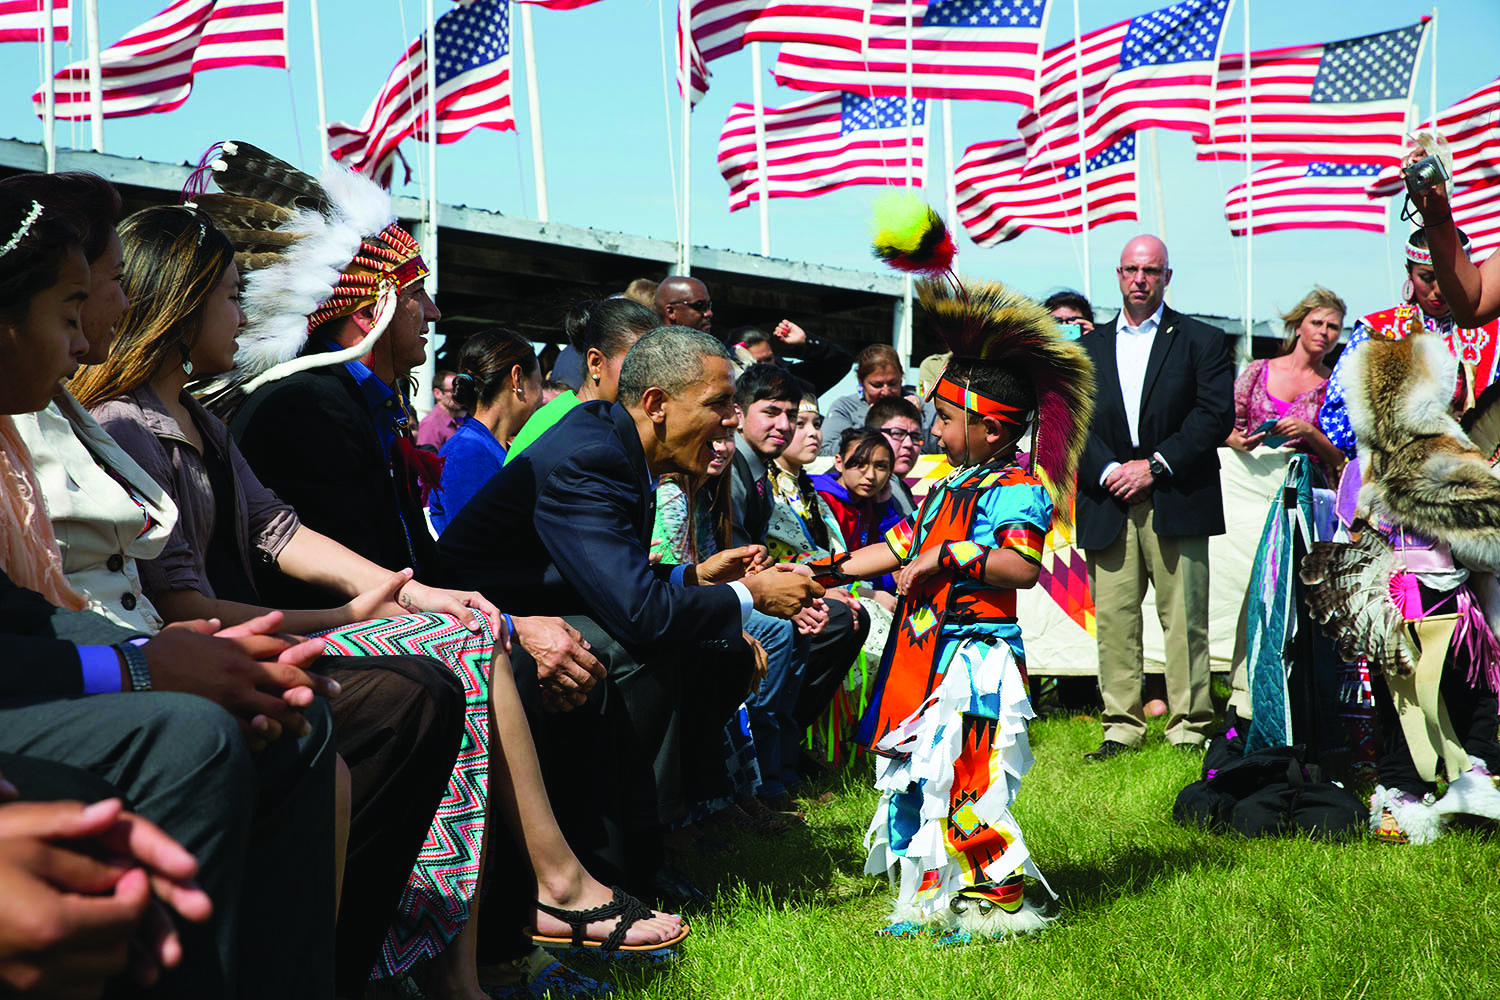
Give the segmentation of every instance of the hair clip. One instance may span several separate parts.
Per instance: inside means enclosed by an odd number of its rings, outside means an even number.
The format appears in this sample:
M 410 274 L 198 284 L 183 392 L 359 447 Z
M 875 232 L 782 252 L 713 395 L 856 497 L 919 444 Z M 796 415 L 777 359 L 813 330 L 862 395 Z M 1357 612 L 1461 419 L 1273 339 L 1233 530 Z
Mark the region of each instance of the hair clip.
M 15 248 L 26 236 L 35 222 L 40 216 L 44 210 L 40 202 L 33 200 L 29 212 L 23 220 L 18 230 L 0 249 L 0 256 L 3 256 Z

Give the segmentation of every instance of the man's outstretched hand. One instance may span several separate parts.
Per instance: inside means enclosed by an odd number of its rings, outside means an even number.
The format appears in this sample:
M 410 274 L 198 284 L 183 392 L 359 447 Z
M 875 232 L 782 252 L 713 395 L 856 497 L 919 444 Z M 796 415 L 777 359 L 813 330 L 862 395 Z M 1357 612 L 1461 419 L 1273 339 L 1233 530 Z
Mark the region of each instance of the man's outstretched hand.
M 748 577 L 742 582 L 750 592 L 756 610 L 771 616 L 787 619 L 793 618 L 803 609 L 809 607 L 824 594 L 824 588 L 815 581 L 807 567 L 793 564 L 780 564 Z

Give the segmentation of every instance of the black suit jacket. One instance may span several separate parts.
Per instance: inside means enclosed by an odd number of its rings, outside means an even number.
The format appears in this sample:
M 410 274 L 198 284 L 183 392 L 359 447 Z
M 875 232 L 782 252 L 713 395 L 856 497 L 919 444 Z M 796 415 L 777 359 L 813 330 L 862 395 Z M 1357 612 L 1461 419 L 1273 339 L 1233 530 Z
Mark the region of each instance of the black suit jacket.
M 1139 419 L 1139 445 L 1145 454 L 1159 453 L 1173 473 L 1158 480 L 1153 492 L 1153 527 L 1158 536 L 1220 535 L 1225 531 L 1217 449 L 1232 429 L 1234 417 L 1233 369 L 1222 331 L 1165 307 L 1151 350 L 1142 389 Z M 1093 360 L 1098 389 L 1090 432 L 1079 466 L 1076 513 L 1078 547 L 1095 550 L 1112 544 L 1126 521 L 1126 506 L 1098 482 L 1110 462 L 1128 462 L 1133 456 L 1116 357 L 1118 316 L 1113 322 L 1100 326 L 1079 341 Z
M 477 493 L 442 534 L 439 543 L 448 585 L 481 591 L 505 611 L 521 615 L 585 615 L 637 657 L 704 641 L 725 648 L 742 634 L 739 597 L 727 586 L 684 587 L 668 582 L 672 567 L 650 565 L 649 548 L 654 521 L 654 491 L 636 427 L 628 411 L 617 404 L 595 401 L 576 406 Z
M 414 568 L 417 578 L 427 584 L 436 576 L 438 556 L 422 513 L 396 485 L 373 419 L 358 385 L 341 364 L 298 373 L 273 382 L 250 395 L 228 424 L 244 457 L 262 483 L 296 511 L 301 522 L 386 569 Z M 338 601 L 332 594 L 270 568 L 259 566 L 256 582 L 262 598 L 269 606 L 288 608 L 326 607 Z

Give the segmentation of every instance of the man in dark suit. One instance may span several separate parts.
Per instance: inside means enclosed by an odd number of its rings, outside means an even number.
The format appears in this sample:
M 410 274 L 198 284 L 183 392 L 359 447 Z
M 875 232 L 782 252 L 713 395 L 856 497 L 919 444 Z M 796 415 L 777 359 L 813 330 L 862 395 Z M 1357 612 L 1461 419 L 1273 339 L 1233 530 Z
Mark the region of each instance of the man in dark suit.
M 764 551 L 755 545 L 731 549 L 695 566 L 653 566 L 649 561 L 656 481 L 667 473 L 699 478 L 736 427 L 729 353 L 712 336 L 680 327 L 661 327 L 644 336 L 622 364 L 617 403 L 597 401 L 577 406 L 489 482 L 446 529 L 439 543 L 452 582 L 476 589 L 515 614 L 560 614 L 583 635 L 607 672 L 583 705 L 567 713 L 547 713 L 533 663 L 522 649 L 512 659 L 559 824 L 586 867 L 602 879 L 646 891 L 659 859 L 661 827 L 684 816 L 686 802 L 723 790 L 722 728 L 748 692 L 753 672 L 764 672 L 764 654 L 744 637 L 744 623 L 753 610 L 787 619 L 823 593 L 807 574 L 774 568 L 739 579 Z
M 1172 276 L 1165 245 L 1154 236 L 1139 236 L 1125 245 L 1117 272 L 1124 307 L 1115 320 L 1080 338 L 1094 363 L 1099 388 L 1091 430 L 1079 468 L 1076 510 L 1078 546 L 1085 550 L 1096 611 L 1104 741 L 1086 757 L 1099 761 L 1140 746 L 1147 730 L 1140 692 L 1143 668 L 1141 604 L 1148 580 L 1155 587 L 1157 611 L 1165 632 L 1168 703 L 1167 741 L 1182 748 L 1202 748 L 1211 721 L 1207 621 L 1209 536 L 1225 532 L 1217 448 L 1231 430 L 1234 415 L 1232 366 L 1221 332 L 1164 306 L 1164 292 Z

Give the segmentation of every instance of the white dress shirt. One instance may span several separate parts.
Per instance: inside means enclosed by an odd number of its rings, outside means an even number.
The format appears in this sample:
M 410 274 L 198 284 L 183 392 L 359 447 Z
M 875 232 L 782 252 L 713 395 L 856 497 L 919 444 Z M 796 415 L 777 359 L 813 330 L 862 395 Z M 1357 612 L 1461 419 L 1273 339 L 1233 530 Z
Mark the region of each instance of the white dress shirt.
M 1126 313 L 1122 310 L 1117 321 L 1116 340 L 1116 355 L 1117 371 L 1132 447 L 1139 447 L 1139 422 L 1144 381 L 1155 336 L 1163 315 L 1164 304 L 1159 304 L 1155 311 L 1137 326 L 1133 326 L 1128 322 Z M 1120 462 L 1109 462 L 1100 476 L 1101 485 Z

